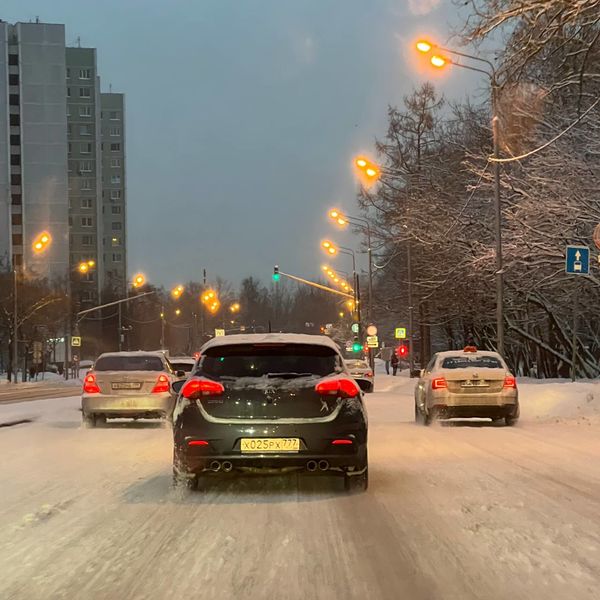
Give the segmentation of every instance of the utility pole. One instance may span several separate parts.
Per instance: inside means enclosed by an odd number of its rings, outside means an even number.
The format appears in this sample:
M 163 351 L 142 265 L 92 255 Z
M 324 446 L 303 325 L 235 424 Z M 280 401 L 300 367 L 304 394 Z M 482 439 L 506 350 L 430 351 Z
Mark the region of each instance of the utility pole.
M 13 314 L 13 350 L 12 367 L 13 383 L 17 384 L 18 382 L 17 374 L 18 370 L 18 278 L 16 257 L 13 253 L 13 297 L 14 301 Z
M 504 332 L 503 309 L 503 267 L 502 244 L 502 216 L 500 190 L 500 163 L 495 160 L 493 164 L 494 172 L 494 197 L 495 219 L 496 265 L 496 310 L 497 332 L 497 350 L 500 355 L 504 357 Z M 499 119 L 496 113 L 497 102 L 496 101 L 496 84 L 493 82 L 493 109 L 494 115 L 492 120 L 493 140 L 494 158 L 498 159 L 500 156 L 499 133 Z
M 409 341 L 409 376 L 412 377 L 414 368 L 414 340 L 413 342 L 414 334 L 413 330 L 414 328 L 414 319 L 413 292 L 412 259 L 411 240 L 407 239 L 407 270 L 408 280 L 407 284 L 409 319 L 408 327 Z

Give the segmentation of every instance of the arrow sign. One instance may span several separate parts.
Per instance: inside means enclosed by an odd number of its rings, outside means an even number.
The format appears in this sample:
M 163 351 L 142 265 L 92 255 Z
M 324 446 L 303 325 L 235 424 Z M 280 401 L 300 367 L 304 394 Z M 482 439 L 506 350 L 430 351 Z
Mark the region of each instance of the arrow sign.
M 567 274 L 580 275 L 588 275 L 590 271 L 590 251 L 589 247 L 583 246 L 567 246 L 565 256 L 565 271 Z

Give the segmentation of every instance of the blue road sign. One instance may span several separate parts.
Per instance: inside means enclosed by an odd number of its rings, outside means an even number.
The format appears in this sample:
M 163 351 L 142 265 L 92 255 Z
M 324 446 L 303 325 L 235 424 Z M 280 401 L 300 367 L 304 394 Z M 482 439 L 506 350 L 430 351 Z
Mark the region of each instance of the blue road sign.
M 565 265 L 565 270 L 567 274 L 584 275 L 588 275 L 590 270 L 590 251 L 589 247 L 583 246 L 566 246 Z

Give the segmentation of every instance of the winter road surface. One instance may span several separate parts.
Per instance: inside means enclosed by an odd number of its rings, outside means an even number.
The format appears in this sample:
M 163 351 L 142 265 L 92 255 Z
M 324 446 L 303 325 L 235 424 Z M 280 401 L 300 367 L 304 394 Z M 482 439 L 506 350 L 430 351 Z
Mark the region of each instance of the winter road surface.
M 380 376 L 377 392 L 366 397 L 370 418 L 370 491 L 349 497 L 339 480 L 306 475 L 252 476 L 215 481 L 205 493 L 171 489 L 171 432 L 159 424 L 119 424 L 96 430 L 81 429 L 78 397 L 0 405 L 0 421 L 32 420 L 26 423 L 0 429 L 0 596 L 4 600 L 213 598 L 278 599 L 482 599 L 571 600 L 600 598 L 600 424 L 592 418 L 538 419 L 545 398 L 571 394 L 570 384 L 521 385 L 522 419 L 515 429 L 479 424 L 419 426 L 413 424 L 412 381 Z M 590 384 L 582 392 L 590 405 L 595 404 L 600 384 Z

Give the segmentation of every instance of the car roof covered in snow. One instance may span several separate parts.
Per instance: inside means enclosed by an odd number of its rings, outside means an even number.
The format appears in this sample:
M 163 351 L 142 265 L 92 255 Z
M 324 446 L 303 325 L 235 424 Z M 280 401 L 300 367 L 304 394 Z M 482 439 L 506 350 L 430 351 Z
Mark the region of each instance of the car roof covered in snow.
M 317 335 L 286 333 L 258 333 L 256 334 L 238 334 L 214 337 L 203 345 L 201 349 L 201 353 L 205 352 L 209 349 L 224 346 L 252 344 L 297 344 L 326 346 L 340 353 L 339 347 L 328 336 Z
M 165 358 L 165 353 L 160 351 L 143 351 L 140 350 L 136 351 L 132 351 L 110 352 L 102 353 L 96 360 L 100 358 L 107 357 L 111 357 L 118 356 L 123 357 L 156 356 L 161 358 Z
M 195 358 L 191 356 L 176 356 L 168 358 L 171 363 L 176 362 L 182 362 L 182 363 L 186 362 L 192 364 L 196 362 Z
M 474 351 L 453 350 L 449 351 L 437 352 L 439 358 L 454 357 L 492 357 L 501 359 L 501 356 L 497 352 L 491 351 L 479 351 L 481 350 Z

